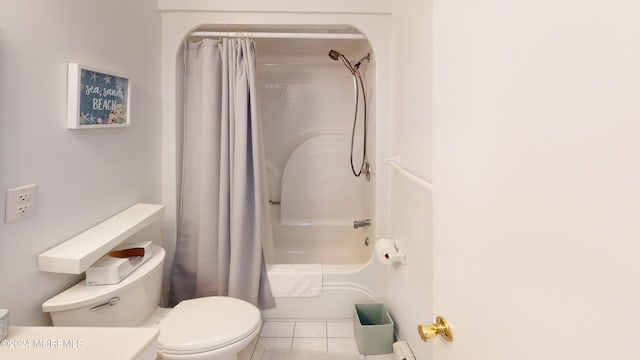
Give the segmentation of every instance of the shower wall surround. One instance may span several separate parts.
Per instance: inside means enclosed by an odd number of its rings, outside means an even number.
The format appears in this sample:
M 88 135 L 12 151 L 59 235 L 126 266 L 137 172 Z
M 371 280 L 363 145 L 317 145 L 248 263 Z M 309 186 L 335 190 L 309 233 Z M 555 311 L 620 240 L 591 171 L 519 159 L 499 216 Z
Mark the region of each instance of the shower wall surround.
M 327 54 L 334 47 L 356 60 L 371 51 L 368 40 L 256 39 L 258 58 L 257 73 L 268 175 L 273 231 L 273 257 L 267 257 L 267 263 L 286 263 L 363 264 L 369 259 L 372 250 L 364 243 L 373 236 L 371 229 L 353 230 L 353 220 L 373 218 L 375 178 L 368 182 L 364 176 L 356 178 L 352 173 L 349 164 L 351 139 L 354 117 L 355 96 L 353 76 L 338 62 L 333 61 Z M 361 94 L 354 141 L 354 161 L 359 164 L 362 158 L 363 126 L 363 103 Z M 365 77 L 373 79 L 375 72 L 375 61 L 361 65 L 360 70 Z M 374 139 L 375 112 L 368 112 L 368 139 Z M 375 160 L 375 141 L 368 140 L 368 159 Z M 367 81 L 367 92 L 374 94 L 374 81 Z M 374 107 L 375 103 L 369 102 L 368 107 Z
M 313 40 L 303 39 L 269 40 L 257 39 L 258 66 L 257 73 L 266 156 L 268 167 L 271 200 L 282 203 L 276 211 L 282 214 L 281 222 L 290 224 L 347 223 L 363 217 L 371 217 L 372 213 L 365 213 L 365 190 L 368 183 L 364 178 L 354 178 L 349 167 L 349 151 L 355 104 L 353 78 L 342 65 L 331 60 L 327 55 L 329 44 L 349 51 L 353 58 L 358 58 L 370 51 L 367 40 Z M 363 114 L 361 106 L 357 126 L 354 159 L 361 160 Z M 366 64 L 361 68 L 365 74 L 373 76 L 376 67 Z M 370 111 L 368 120 L 371 124 L 375 118 Z M 374 126 L 369 126 L 369 137 L 372 138 Z M 290 46 L 292 50 L 282 51 L 284 46 Z M 370 141 L 370 154 L 375 143 Z M 374 90 L 371 83 L 368 90 Z M 288 192 L 280 194 L 284 188 Z

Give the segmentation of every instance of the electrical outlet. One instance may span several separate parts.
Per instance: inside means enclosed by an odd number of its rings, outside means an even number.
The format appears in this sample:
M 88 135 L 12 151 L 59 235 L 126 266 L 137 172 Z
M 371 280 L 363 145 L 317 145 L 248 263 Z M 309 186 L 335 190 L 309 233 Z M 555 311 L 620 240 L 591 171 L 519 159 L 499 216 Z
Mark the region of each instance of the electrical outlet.
M 17 211 L 18 216 L 23 217 L 27 216 L 30 212 L 31 205 L 28 203 L 24 204 L 22 204 L 18 205 L 16 209 Z
M 17 202 L 19 203 L 23 203 L 29 201 L 30 198 L 28 190 L 23 192 L 17 194 Z
M 5 223 L 9 223 L 28 218 L 33 216 L 35 211 L 35 197 L 36 185 L 34 184 L 24 186 L 7 189 L 5 199 Z

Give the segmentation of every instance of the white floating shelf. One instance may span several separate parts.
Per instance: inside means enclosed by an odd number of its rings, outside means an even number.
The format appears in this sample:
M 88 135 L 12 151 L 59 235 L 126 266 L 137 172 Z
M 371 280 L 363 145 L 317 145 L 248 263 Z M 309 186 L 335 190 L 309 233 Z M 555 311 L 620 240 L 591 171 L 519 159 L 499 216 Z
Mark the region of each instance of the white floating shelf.
M 132 235 L 150 224 L 160 220 L 164 211 L 164 205 L 138 203 L 97 225 L 38 255 L 38 270 L 46 272 L 80 274 L 101 257 Z

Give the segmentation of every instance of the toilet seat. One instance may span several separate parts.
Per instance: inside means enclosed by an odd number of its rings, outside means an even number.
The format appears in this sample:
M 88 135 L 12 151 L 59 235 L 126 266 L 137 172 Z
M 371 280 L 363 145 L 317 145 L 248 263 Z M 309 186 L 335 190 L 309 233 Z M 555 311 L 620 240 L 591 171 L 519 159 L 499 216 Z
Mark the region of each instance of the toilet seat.
M 161 353 L 169 355 L 182 355 L 208 352 L 228 346 L 256 333 L 261 325 L 260 313 L 258 309 L 250 303 L 235 298 L 219 296 L 213 296 L 182 301 L 172 309 L 169 313 L 158 325 L 160 332 L 158 339 L 158 349 Z

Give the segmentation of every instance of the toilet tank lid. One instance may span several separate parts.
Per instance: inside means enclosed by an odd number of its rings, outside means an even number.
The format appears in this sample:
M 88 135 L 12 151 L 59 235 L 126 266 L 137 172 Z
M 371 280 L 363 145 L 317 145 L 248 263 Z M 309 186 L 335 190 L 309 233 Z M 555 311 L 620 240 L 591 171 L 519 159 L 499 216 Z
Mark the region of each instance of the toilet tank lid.
M 152 244 L 152 256 L 137 269 L 119 283 L 110 285 L 99 285 L 87 286 L 84 280 L 46 301 L 42 305 L 42 311 L 47 312 L 64 311 L 94 304 L 98 301 L 104 300 L 121 293 L 134 286 L 151 274 L 152 270 L 158 266 L 162 266 L 165 255 L 165 251 L 162 247 Z

